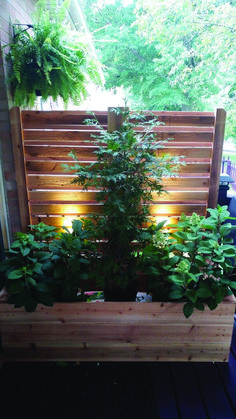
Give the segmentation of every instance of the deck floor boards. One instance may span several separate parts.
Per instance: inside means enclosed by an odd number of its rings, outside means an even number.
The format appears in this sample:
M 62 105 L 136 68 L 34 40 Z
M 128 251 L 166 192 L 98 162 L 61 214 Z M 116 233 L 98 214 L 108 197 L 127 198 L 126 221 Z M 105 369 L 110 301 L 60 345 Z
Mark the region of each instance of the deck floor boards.
M 147 366 L 151 373 L 152 380 L 153 396 L 155 401 L 156 411 L 156 417 L 162 419 L 179 419 L 179 410 L 176 397 L 175 391 L 173 385 L 170 369 L 170 363 L 164 362 L 162 363 L 148 363 Z
M 182 419 L 236 419 L 236 326 L 232 340 L 230 357 L 228 363 L 158 363 L 146 362 L 132 363 L 82 363 L 78 365 L 73 363 L 64 364 L 52 363 L 5 363 L 0 371 L 0 419 L 22 418 L 26 419 L 51 418 L 55 416 L 59 419 Z
M 203 403 L 202 395 L 197 381 L 195 375 L 192 364 L 188 363 L 180 362 L 182 363 L 174 363 L 170 365 L 171 370 L 173 379 L 173 383 L 178 402 L 180 413 L 180 417 L 183 419 L 208 419 L 205 407 Z

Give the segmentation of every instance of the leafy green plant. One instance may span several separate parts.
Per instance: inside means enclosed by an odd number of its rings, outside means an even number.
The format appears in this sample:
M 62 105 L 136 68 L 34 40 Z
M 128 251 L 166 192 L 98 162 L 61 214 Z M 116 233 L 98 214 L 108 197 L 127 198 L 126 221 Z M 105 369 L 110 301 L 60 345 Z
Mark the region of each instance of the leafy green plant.
M 158 294 L 159 290 L 165 287 L 165 295 L 167 300 L 179 299 L 186 302 L 184 306 L 184 313 L 187 318 L 193 313 L 194 308 L 201 310 L 205 309 L 204 301 L 211 310 L 215 309 L 225 296 L 232 294 L 232 289 L 236 289 L 236 283 L 231 278 L 236 258 L 236 249 L 232 244 L 233 240 L 229 236 L 233 226 L 227 221 L 231 218 L 226 206 L 218 207 L 214 209 L 208 209 L 210 216 L 206 218 L 193 213 L 191 217 L 183 214 L 178 223 L 173 225 L 167 226 L 174 231 L 165 234 L 165 240 L 162 240 L 164 236 L 158 225 L 157 232 L 153 239 L 153 243 L 145 248 L 143 254 L 145 267 L 149 264 L 149 273 L 151 273 L 152 289 L 154 300 L 159 300 L 160 296 Z M 160 233 L 163 236 L 160 240 Z
M 86 230 L 81 220 L 74 220 L 72 224 L 72 232 L 65 228 L 65 232 L 56 233 L 56 228 L 40 223 L 31 227 L 31 233 L 17 233 L 16 238 L 6 255 L 6 259 L 0 263 L 0 270 L 5 277 L 3 283 L 9 295 L 8 302 L 16 307 L 25 307 L 25 310 L 31 312 L 35 310 L 38 303 L 50 306 L 56 301 L 78 301 L 86 299 L 82 290 L 80 293 L 80 287 L 87 278 L 88 267 L 90 262 L 89 257 L 92 250 L 92 245 L 88 239 L 91 234 L 91 230 Z
M 101 271 L 100 272 L 106 292 L 114 288 L 117 294 L 117 288 L 124 290 L 130 290 L 135 296 L 136 290 L 138 265 L 139 261 L 138 252 L 149 236 L 147 227 L 150 222 L 149 204 L 153 201 L 152 193 L 161 194 L 164 190 L 162 180 L 163 176 L 174 176 L 175 169 L 177 169 L 178 158 L 156 152 L 162 148 L 161 142 L 157 140 L 152 130 L 153 126 L 157 125 L 158 121 L 149 116 L 141 115 L 136 116 L 130 114 L 126 107 L 124 110 L 114 109 L 115 113 L 121 113 L 123 120 L 122 126 L 113 132 L 109 132 L 101 128 L 100 134 L 94 140 L 97 147 L 96 154 L 96 161 L 86 166 L 76 163 L 71 167 L 76 173 L 73 183 L 80 185 L 85 189 L 92 187 L 97 189 L 96 199 L 99 203 L 103 203 L 103 210 L 102 215 L 96 218 L 97 240 L 98 238 L 101 253 L 100 262 Z M 76 154 L 72 151 L 71 155 L 77 160 Z M 139 132 L 134 130 L 138 124 Z
M 65 232 L 59 233 L 59 237 L 53 240 L 49 247 L 49 249 L 52 253 L 51 261 L 53 265 L 53 278 L 56 284 L 56 301 L 77 301 L 86 299 L 83 294 L 83 290 L 79 293 L 80 288 L 88 278 L 89 253 L 92 248 L 89 240 L 90 236 L 90 232 L 83 228 L 83 223 L 79 220 L 74 220 L 72 223 L 72 233 L 64 226 Z
M 1 262 L 1 271 L 5 272 L 5 286 L 10 296 L 9 297 L 8 302 L 18 307 L 24 306 L 26 311 L 34 311 L 39 303 L 50 306 L 53 306 L 53 298 L 50 292 L 50 287 L 48 282 L 46 273 L 44 268 L 51 256 L 50 252 L 44 251 L 44 243 L 35 241 L 33 234 L 19 233 L 16 234 L 16 238 L 6 255 L 7 259 Z
M 57 228 L 53 226 L 47 225 L 45 223 L 41 222 L 35 225 L 29 225 L 31 232 L 34 237 L 34 238 L 36 241 L 44 243 L 44 246 L 46 250 L 48 250 L 50 242 L 52 241 L 52 239 L 58 236 Z
M 65 22 L 66 12 L 70 1 L 66 0 L 61 7 L 54 10 L 46 10 L 46 1 L 39 1 L 37 11 L 33 17 L 33 23 L 32 27 L 26 29 L 20 25 L 15 27 L 15 35 L 12 43 L 8 45 L 10 49 L 6 57 L 10 67 L 10 74 L 8 79 L 11 84 L 13 98 L 15 106 L 31 107 L 35 104 L 37 90 L 45 101 L 50 95 L 55 101 L 60 97 L 66 105 L 70 99 L 75 104 L 77 104 L 88 95 L 87 86 L 90 80 L 99 85 L 101 81 L 99 66 L 96 60 L 92 55 L 83 35 L 76 32 L 71 31 Z
M 143 249 L 142 256 L 142 270 L 148 275 L 147 288 L 147 293 L 152 295 L 153 301 L 168 301 L 171 288 L 171 283 L 167 279 L 170 271 L 178 260 L 178 256 L 174 256 L 172 253 L 172 246 L 174 239 L 170 237 L 169 231 L 163 228 L 166 222 L 166 220 L 159 223 L 154 227 L 153 235 L 147 246 Z

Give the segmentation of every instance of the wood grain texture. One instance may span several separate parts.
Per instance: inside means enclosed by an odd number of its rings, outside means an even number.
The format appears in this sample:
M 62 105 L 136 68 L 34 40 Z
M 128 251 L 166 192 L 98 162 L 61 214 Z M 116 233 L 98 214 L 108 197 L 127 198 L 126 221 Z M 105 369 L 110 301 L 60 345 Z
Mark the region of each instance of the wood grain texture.
M 213 147 L 212 163 L 210 183 L 209 189 L 209 193 L 208 208 L 215 208 L 217 204 L 218 198 L 219 186 L 220 174 L 220 170 L 222 159 L 223 146 L 225 126 L 226 117 L 226 113 L 224 109 L 217 109 L 216 113 L 215 124 L 214 149 Z
M 27 313 L 22 309 L 14 309 L 5 303 L 0 303 L 0 311 L 1 323 L 0 328 L 4 360 L 30 361 L 35 360 L 53 361 L 60 360 L 89 361 L 203 361 L 227 361 L 228 357 L 232 333 L 235 303 L 227 302 L 220 304 L 216 310 L 212 311 L 206 308 L 205 312 L 195 312 L 188 320 L 183 316 L 183 303 L 99 303 L 56 303 L 52 309 L 39 305 L 35 313 Z
M 20 214 L 22 231 L 25 232 L 30 221 L 28 206 L 27 187 L 27 177 L 25 169 L 24 153 L 23 144 L 23 135 L 21 125 L 21 114 L 19 108 L 13 107 L 10 111 L 10 117 L 12 133 L 13 148 L 16 177 L 18 197 Z

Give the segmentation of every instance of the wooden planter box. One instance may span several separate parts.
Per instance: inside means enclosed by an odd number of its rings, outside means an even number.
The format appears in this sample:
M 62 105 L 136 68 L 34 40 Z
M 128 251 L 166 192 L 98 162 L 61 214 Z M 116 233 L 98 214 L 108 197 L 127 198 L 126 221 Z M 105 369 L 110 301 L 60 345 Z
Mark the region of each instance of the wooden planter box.
M 6 303 L 0 303 L 0 327 L 2 347 L 2 361 L 138 361 L 228 361 L 234 319 L 235 303 L 225 301 L 215 310 L 211 312 L 208 308 L 203 312 L 197 311 L 187 320 L 182 313 L 183 303 L 111 303 L 107 302 L 79 303 L 56 303 L 53 308 L 39 306 L 34 313 L 28 313 L 21 309 L 15 309 Z

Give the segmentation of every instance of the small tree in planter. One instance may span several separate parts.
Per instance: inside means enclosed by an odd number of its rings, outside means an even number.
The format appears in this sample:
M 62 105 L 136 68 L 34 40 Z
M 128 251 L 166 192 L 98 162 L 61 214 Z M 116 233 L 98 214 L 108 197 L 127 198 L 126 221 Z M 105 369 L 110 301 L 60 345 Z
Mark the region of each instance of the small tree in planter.
M 78 163 L 71 167 L 77 172 L 73 182 L 86 189 L 93 187 L 97 188 L 96 200 L 103 204 L 103 212 L 101 217 L 95 217 L 97 238 L 100 242 L 101 257 L 98 276 L 102 279 L 106 299 L 113 300 L 134 300 L 137 290 L 137 275 L 139 259 L 139 250 L 149 237 L 149 228 L 150 220 L 149 205 L 153 199 L 153 192 L 160 194 L 164 191 L 162 177 L 174 176 L 174 172 L 177 167 L 178 158 L 158 153 L 161 148 L 161 142 L 156 140 L 155 135 L 152 131 L 153 126 L 159 122 L 149 118 L 145 123 L 145 116 L 143 116 L 143 123 L 135 122 L 135 115 L 131 115 L 127 109 L 123 110 L 117 109 L 113 111 L 121 115 L 124 120 L 120 128 L 112 132 L 101 129 L 100 135 L 94 140 L 98 147 L 96 153 L 97 161 L 89 165 L 85 166 Z M 142 130 L 137 133 L 134 129 L 138 124 Z M 72 151 L 72 155 L 76 160 L 76 155 Z
M 33 25 L 26 29 L 20 25 L 15 27 L 15 35 L 12 43 L 8 45 L 10 49 L 6 57 L 10 67 L 9 81 L 11 86 L 14 103 L 16 106 L 33 107 L 37 96 L 40 95 L 44 101 L 51 96 L 55 102 L 60 97 L 66 105 L 70 99 L 74 104 L 78 104 L 88 95 L 87 86 L 90 81 L 99 84 L 101 83 L 100 70 L 96 59 L 92 56 L 87 43 L 83 41 L 84 35 L 69 29 L 65 22 L 66 11 L 70 1 L 66 0 L 60 8 L 55 10 L 46 10 L 46 2 L 38 2 L 38 9 L 33 18 Z

